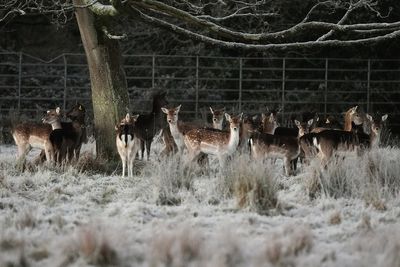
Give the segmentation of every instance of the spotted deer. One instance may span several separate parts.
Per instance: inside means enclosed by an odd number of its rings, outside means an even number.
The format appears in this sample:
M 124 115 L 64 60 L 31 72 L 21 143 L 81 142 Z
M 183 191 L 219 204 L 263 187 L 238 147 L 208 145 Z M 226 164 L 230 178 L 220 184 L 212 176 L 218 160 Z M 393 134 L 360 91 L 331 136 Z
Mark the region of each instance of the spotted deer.
M 32 148 L 38 148 L 42 149 L 40 156 L 40 161 L 44 161 L 46 158 L 44 148 L 45 150 L 45 143 L 48 141 L 52 128 L 49 124 L 43 124 L 30 122 L 27 122 L 16 125 L 12 130 L 12 136 L 18 148 L 18 158 L 21 159 L 27 155 Z M 68 149 L 69 153 L 67 158 L 70 159 L 74 156 L 78 159 L 82 143 L 87 143 L 87 139 L 85 123 L 85 109 L 83 105 L 77 103 L 73 108 L 66 113 L 66 115 L 72 122 L 61 122 L 61 126 L 65 133 L 65 138 L 73 140 L 67 144 L 72 145 Z
M 383 126 L 383 122 L 387 119 L 388 115 L 387 114 L 377 119 L 375 119 L 367 113 L 366 117 L 370 122 L 370 135 L 363 132 L 354 132 L 334 130 L 328 130 L 313 134 L 312 138 L 314 146 L 319 150 L 318 155 L 325 165 L 336 151 L 351 151 L 359 148 L 366 147 L 376 147 L 379 145 L 381 132 Z
M 185 148 L 184 137 L 185 134 L 189 131 L 193 129 L 199 128 L 200 126 L 194 123 L 183 122 L 179 120 L 178 121 L 178 116 L 181 106 L 180 104 L 178 107 L 172 108 L 167 108 L 163 107 L 162 110 L 166 115 L 167 113 L 167 120 L 171 134 L 176 145 L 179 153 L 182 153 Z
M 212 114 L 212 124 L 214 129 L 218 129 L 221 130 L 223 129 L 224 115 L 225 111 L 225 107 L 220 109 L 214 109 L 211 107 L 209 107 Z
M 285 172 L 287 176 L 291 175 L 291 161 L 295 160 L 300 155 L 299 138 L 305 134 L 309 132 L 309 129 L 313 123 L 313 119 L 312 119 L 305 123 L 301 123 L 295 119 L 295 123 L 298 128 L 298 137 L 277 135 L 273 135 L 264 133 L 254 133 L 250 140 L 250 144 L 252 156 L 255 160 L 263 160 L 267 158 L 279 158 L 283 159 L 284 164 Z
M 127 173 L 128 177 L 133 177 L 133 163 L 137 153 L 140 147 L 140 140 L 135 134 L 135 124 L 139 116 L 140 115 L 135 115 L 131 116 L 128 112 L 125 117 L 119 124 L 115 126 L 116 134 L 116 146 L 122 162 L 122 176 L 125 177 L 126 170 L 127 168 Z
M 188 158 L 188 162 L 192 162 L 199 157 L 201 153 L 215 155 L 218 159 L 221 167 L 224 167 L 227 159 L 231 155 L 237 150 L 240 138 L 240 128 L 242 121 L 243 114 L 236 116 L 231 116 L 225 112 L 225 117 L 229 124 L 229 132 L 208 128 L 200 128 L 191 130 L 184 135 L 184 143 L 185 143 L 189 153 Z

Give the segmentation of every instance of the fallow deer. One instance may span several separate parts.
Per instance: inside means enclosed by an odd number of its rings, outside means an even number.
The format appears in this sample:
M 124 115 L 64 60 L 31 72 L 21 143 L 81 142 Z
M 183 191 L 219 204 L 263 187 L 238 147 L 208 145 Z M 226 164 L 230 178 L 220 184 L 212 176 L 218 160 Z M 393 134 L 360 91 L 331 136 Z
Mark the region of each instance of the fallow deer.
M 52 130 L 44 144 L 44 148 L 47 161 L 52 162 L 54 161 L 58 163 L 62 163 L 66 156 L 68 152 L 68 148 L 71 147 L 71 144 L 67 144 L 68 141 L 72 141 L 66 139 L 65 133 L 61 125 L 61 111 L 59 107 L 55 108 L 57 109 L 52 110 L 48 110 L 46 115 L 43 117 L 42 121 L 43 123 L 51 125 Z
M 218 129 L 221 130 L 223 129 L 223 125 L 224 119 L 225 108 L 215 109 L 214 109 L 211 107 L 209 107 L 212 114 L 212 124 L 214 129 Z
M 254 133 L 250 139 L 250 143 L 252 155 L 254 159 L 259 160 L 263 160 L 267 158 L 281 158 L 284 162 L 285 172 L 287 176 L 291 175 L 291 162 L 296 159 L 300 155 L 299 138 L 305 134 L 309 132 L 309 129 L 313 123 L 313 118 L 306 123 L 301 123 L 295 119 L 295 123 L 298 128 L 298 137 L 274 135 L 263 133 Z
M 163 119 L 161 115 L 161 108 L 168 104 L 165 98 L 166 96 L 166 92 L 160 92 L 162 93 L 157 93 L 153 95 L 152 111 L 148 114 L 140 115 L 135 125 L 135 134 L 141 141 L 141 158 L 144 159 L 144 154 L 145 148 L 147 153 L 147 160 L 149 160 L 150 154 L 150 150 L 152 141 L 156 133 L 160 131 L 163 125 Z
M 39 148 L 43 150 L 40 156 L 42 162 L 45 158 L 44 150 L 45 148 L 45 143 L 49 141 L 49 136 L 52 130 L 51 126 L 47 124 L 34 123 L 30 122 L 27 122 L 16 125 L 12 130 L 12 135 L 18 148 L 18 158 L 21 159 L 27 155 L 32 148 Z M 66 139 L 73 140 L 66 145 L 72 145 L 67 150 L 70 152 L 69 157 L 74 155 L 78 159 L 81 146 L 83 142 L 87 142 L 85 123 L 85 109 L 82 105 L 78 103 L 67 113 L 67 117 L 73 121 L 71 122 L 61 122 L 61 126 L 64 131 Z
M 261 118 L 261 124 L 262 132 L 265 133 L 270 134 L 274 134 L 275 130 L 278 126 L 277 119 L 277 113 L 271 112 L 268 114 L 262 113 Z
M 368 113 L 366 117 L 367 117 L 370 122 L 370 133 L 369 135 L 363 132 L 354 132 L 333 130 L 329 130 L 323 131 L 319 133 L 313 134 L 312 138 L 314 146 L 318 148 L 319 152 L 317 153 L 325 165 L 328 161 L 336 151 L 351 151 L 361 147 L 375 147 L 379 145 L 380 139 L 380 135 L 382 128 L 383 122 L 388 118 L 387 114 L 378 119 L 373 119 Z
M 239 144 L 240 136 L 240 128 L 242 121 L 243 113 L 238 116 L 230 116 L 229 114 L 225 113 L 226 120 L 229 122 L 230 130 L 229 132 L 208 128 L 202 128 L 194 129 L 186 133 L 184 137 L 184 142 L 189 152 L 188 162 L 192 162 L 199 157 L 201 153 L 215 155 L 219 160 L 220 166 L 224 167 L 227 158 L 234 153 L 237 149 Z
M 167 108 L 163 107 L 162 110 L 166 115 L 167 113 L 167 122 L 168 122 L 171 134 L 178 149 L 178 152 L 182 153 L 185 147 L 184 139 L 184 135 L 190 130 L 200 128 L 200 126 L 194 123 L 189 123 L 178 120 L 178 116 L 181 106 L 180 104 L 178 107 L 174 108 Z
M 122 176 L 125 177 L 126 168 L 127 166 L 127 175 L 132 178 L 133 175 L 133 163 L 137 153 L 140 147 L 140 140 L 135 134 L 135 124 L 139 116 L 140 115 L 134 115 L 132 116 L 128 113 L 125 117 L 119 124 L 115 126 L 116 132 L 116 146 L 122 162 Z

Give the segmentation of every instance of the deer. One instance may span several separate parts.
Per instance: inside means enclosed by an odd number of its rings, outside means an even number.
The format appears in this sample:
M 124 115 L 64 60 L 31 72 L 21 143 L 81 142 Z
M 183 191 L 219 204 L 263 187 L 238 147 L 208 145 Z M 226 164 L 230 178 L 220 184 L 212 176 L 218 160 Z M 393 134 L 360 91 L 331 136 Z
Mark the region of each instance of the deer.
M 197 124 L 193 123 L 181 122 L 183 121 L 178 120 L 178 116 L 181 106 L 180 104 L 179 106 L 178 106 L 174 108 L 164 108 L 166 107 L 161 108 L 164 113 L 167 114 L 167 120 L 171 134 L 176 145 L 179 153 L 182 153 L 185 148 L 184 137 L 185 134 L 189 131 L 200 127 Z
M 211 107 L 209 107 L 210 110 L 212 114 L 212 124 L 214 129 L 224 130 L 223 129 L 224 115 L 225 111 L 225 107 L 218 109 L 214 109 Z
M 313 119 L 310 119 L 308 122 L 304 123 L 295 120 L 295 123 L 298 128 L 298 136 L 296 137 L 291 136 L 275 135 L 264 133 L 254 133 L 250 139 L 250 144 L 252 156 L 255 160 L 263 160 L 267 158 L 279 158 L 283 159 L 284 165 L 285 174 L 290 177 L 291 173 L 291 162 L 297 159 L 300 154 L 299 138 L 309 132 L 309 129 L 313 123 Z
M 188 162 L 192 162 L 198 158 L 203 153 L 217 156 L 222 169 L 225 165 L 227 158 L 237 150 L 240 139 L 240 129 L 242 121 L 243 113 L 237 116 L 231 116 L 227 113 L 225 113 L 225 117 L 229 124 L 229 132 L 219 130 L 210 128 L 203 128 L 193 129 L 187 132 L 184 137 L 184 142 L 188 150 Z
M 165 98 L 166 96 L 166 92 L 160 92 L 153 95 L 152 109 L 151 113 L 142 115 L 139 116 L 135 124 L 135 135 L 140 139 L 141 147 L 141 158 L 144 159 L 144 154 L 145 148 L 147 153 L 147 160 L 149 160 L 150 154 L 151 144 L 156 133 L 161 130 L 162 126 L 161 108 L 168 104 Z
M 51 125 L 52 130 L 44 144 L 44 149 L 47 161 L 50 162 L 62 163 L 69 151 L 67 149 L 72 148 L 72 144 L 73 140 L 66 138 L 66 134 L 62 127 L 61 122 L 61 110 L 58 106 L 55 110 L 48 110 L 46 115 L 42 119 L 43 123 Z M 67 146 L 67 142 L 69 143 Z
M 270 112 L 268 116 L 264 113 L 261 114 L 261 128 L 263 133 L 272 134 L 274 134 L 275 130 L 278 126 L 277 119 L 277 113 L 275 112 Z
M 126 170 L 127 168 L 127 177 L 133 177 L 133 163 L 137 153 L 140 147 L 141 140 L 135 135 L 135 124 L 139 116 L 140 115 L 130 115 L 128 112 L 125 117 L 121 121 L 118 125 L 115 126 L 116 134 L 116 146 L 122 162 L 122 177 L 125 177 Z
M 41 161 L 46 159 L 45 150 L 44 152 L 46 142 L 48 142 L 52 127 L 48 124 L 44 124 L 29 122 L 25 122 L 12 127 L 12 136 L 18 148 L 17 157 L 19 159 L 25 158 L 26 156 L 32 148 L 39 148 L 43 150 L 40 155 Z M 85 109 L 83 105 L 77 103 L 71 110 L 66 113 L 67 117 L 73 121 L 71 122 L 61 122 L 61 126 L 65 133 L 65 137 L 74 141 L 66 143 L 72 147 L 67 148 L 69 158 L 74 155 L 78 159 L 82 143 L 87 142 L 85 122 Z
M 386 114 L 381 117 L 375 120 L 371 115 L 367 114 L 366 117 L 370 123 L 370 133 L 369 135 L 363 132 L 337 131 L 339 130 L 326 130 L 319 133 L 316 133 L 312 136 L 313 144 L 318 150 L 318 155 L 325 165 L 336 151 L 350 151 L 354 150 L 358 148 L 365 147 L 373 148 L 378 146 L 380 141 L 380 136 L 383 125 L 383 122 L 387 120 L 388 115 Z

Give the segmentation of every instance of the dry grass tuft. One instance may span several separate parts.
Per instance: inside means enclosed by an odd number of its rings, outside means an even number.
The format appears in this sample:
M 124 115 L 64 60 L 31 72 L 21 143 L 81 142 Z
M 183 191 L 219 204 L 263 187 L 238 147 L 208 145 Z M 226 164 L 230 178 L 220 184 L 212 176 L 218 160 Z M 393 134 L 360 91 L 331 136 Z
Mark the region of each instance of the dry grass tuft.
M 331 225 L 337 225 L 341 223 L 342 221 L 342 219 L 341 212 L 337 210 L 334 211 L 334 212 L 329 215 L 328 222 Z
M 189 227 L 182 227 L 184 228 L 174 231 L 164 229 L 151 240 L 149 253 L 148 257 L 149 257 L 150 266 L 190 266 L 190 264 L 201 259 L 201 255 L 203 243 L 202 239 L 198 233 L 194 231 Z
M 243 155 L 233 159 L 227 170 L 223 175 L 226 176 L 225 181 L 228 188 L 227 192 L 231 191 L 237 201 L 237 203 L 240 208 L 244 208 L 248 207 L 253 210 L 259 213 L 265 213 L 271 209 L 276 208 L 277 202 L 278 183 L 275 176 L 276 172 L 271 165 L 251 160 L 248 156 Z
M 113 265 L 117 264 L 117 254 L 115 250 L 111 246 L 107 239 L 97 231 L 93 229 L 86 228 L 81 230 L 79 236 L 79 251 L 82 256 L 86 259 L 89 264 L 102 265 L 102 266 L 109 265 Z
M 280 233 L 274 233 L 271 238 L 268 239 L 266 246 L 264 250 L 265 254 L 263 255 L 261 260 L 265 257 L 268 262 L 274 265 L 281 266 L 292 266 L 292 264 L 296 263 L 296 257 L 303 253 L 309 253 L 313 245 L 313 240 L 311 231 L 309 227 L 304 225 L 289 225 Z

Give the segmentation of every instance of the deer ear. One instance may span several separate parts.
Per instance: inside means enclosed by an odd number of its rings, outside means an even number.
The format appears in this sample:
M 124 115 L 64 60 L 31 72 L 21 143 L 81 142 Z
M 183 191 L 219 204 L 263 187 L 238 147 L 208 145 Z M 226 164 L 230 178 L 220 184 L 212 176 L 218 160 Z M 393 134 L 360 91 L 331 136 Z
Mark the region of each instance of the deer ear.
M 243 111 L 240 115 L 240 120 L 244 119 L 243 118 Z
M 137 114 L 130 117 L 134 120 L 132 121 L 135 121 L 136 122 L 139 116 L 139 114 Z
M 180 111 L 181 105 L 180 105 L 174 109 L 176 110 L 174 111 L 179 112 Z
M 265 113 L 262 113 L 261 116 L 262 120 L 265 120 L 266 116 Z
M 274 115 L 272 112 L 269 117 L 269 122 L 273 122 L 274 120 Z
M 330 124 L 331 123 L 329 119 L 330 118 L 327 118 L 325 123 L 328 124 Z
M 80 104 L 78 108 L 81 112 L 83 109 L 82 104 L 81 106 Z
M 47 110 L 47 114 L 48 114 L 52 111 L 49 110 Z
M 61 110 L 60 107 L 57 107 L 56 109 L 56 113 L 59 114 L 60 114 Z
M 230 121 L 231 119 L 230 115 L 227 113 L 225 113 L 225 117 L 227 121 Z
M 168 114 L 168 109 L 164 107 L 161 108 L 161 109 L 163 113 Z
M 294 120 L 296 126 L 299 127 L 301 126 L 301 124 L 298 120 Z
M 125 117 L 125 119 L 128 123 L 130 120 L 130 115 L 128 112 Z
M 212 108 L 213 107 L 209 107 L 210 110 L 213 115 L 214 113 L 214 112 Z
M 366 114 L 367 119 L 371 121 L 372 123 L 373 119 L 372 116 L 368 114 Z
M 115 125 L 115 130 L 118 131 L 118 127 L 119 126 Z
M 382 119 L 382 122 L 386 121 L 387 117 L 388 119 L 388 114 L 384 114 L 386 115 L 383 115 L 381 119 Z
M 314 120 L 312 119 L 311 118 L 308 122 L 308 126 L 311 126 L 313 124 Z

